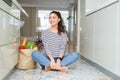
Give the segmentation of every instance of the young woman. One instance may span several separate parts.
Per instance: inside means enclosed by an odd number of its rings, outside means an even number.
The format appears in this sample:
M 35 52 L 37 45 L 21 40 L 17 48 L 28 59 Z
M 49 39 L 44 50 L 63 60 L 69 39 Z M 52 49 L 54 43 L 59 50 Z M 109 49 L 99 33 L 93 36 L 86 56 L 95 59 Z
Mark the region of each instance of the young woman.
M 75 52 L 70 53 L 66 55 L 64 54 L 65 48 L 67 41 L 67 37 L 65 28 L 63 24 L 62 18 L 60 12 L 54 11 L 52 11 L 49 15 L 49 22 L 51 26 L 49 29 L 42 31 L 42 40 L 44 47 L 44 48 L 43 52 L 35 51 L 32 53 L 32 56 L 33 60 L 34 60 L 41 65 L 44 66 L 46 71 L 51 70 L 57 70 L 65 72 L 69 71 L 68 70 L 68 65 L 72 64 L 73 63 L 78 60 L 79 56 L 79 53 Z

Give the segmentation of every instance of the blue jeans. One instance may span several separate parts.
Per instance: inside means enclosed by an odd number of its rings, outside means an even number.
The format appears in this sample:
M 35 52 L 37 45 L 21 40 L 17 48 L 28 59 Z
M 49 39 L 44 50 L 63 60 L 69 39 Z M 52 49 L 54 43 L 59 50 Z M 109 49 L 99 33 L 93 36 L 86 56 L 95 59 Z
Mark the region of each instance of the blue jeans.
M 32 54 L 32 56 L 33 60 L 40 64 L 40 65 L 47 66 L 45 67 L 50 66 L 50 61 L 48 57 L 44 55 L 40 52 L 38 51 L 34 51 Z M 74 52 L 70 53 L 66 55 L 64 55 L 61 61 L 61 66 L 67 66 L 73 63 L 78 60 L 80 55 L 79 54 L 78 52 Z M 57 59 L 58 58 L 54 58 L 55 62 Z

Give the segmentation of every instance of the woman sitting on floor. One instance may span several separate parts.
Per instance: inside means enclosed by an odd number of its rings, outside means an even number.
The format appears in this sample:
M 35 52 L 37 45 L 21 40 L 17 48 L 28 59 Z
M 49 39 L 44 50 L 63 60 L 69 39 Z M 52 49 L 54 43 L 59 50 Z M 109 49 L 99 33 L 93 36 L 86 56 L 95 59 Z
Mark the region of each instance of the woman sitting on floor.
M 40 64 L 40 65 L 44 66 L 46 71 L 53 70 L 57 70 L 65 72 L 69 71 L 68 70 L 68 65 L 72 64 L 73 63 L 78 60 L 79 56 L 79 53 L 77 52 L 73 52 L 65 55 L 64 53 L 66 44 L 67 42 L 67 37 L 65 28 L 63 24 L 62 18 L 60 12 L 54 11 L 52 11 L 49 15 L 49 22 L 51 26 L 49 29 L 42 31 L 42 40 L 44 47 L 44 48 L 43 52 L 38 51 L 34 51 L 32 54 L 32 56 L 33 60 Z

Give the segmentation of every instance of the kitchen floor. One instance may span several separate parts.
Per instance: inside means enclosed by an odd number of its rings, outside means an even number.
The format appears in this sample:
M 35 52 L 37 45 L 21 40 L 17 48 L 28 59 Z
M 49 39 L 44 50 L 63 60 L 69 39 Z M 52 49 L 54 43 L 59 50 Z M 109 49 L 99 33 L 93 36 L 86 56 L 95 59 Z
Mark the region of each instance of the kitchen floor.
M 37 67 L 36 69 L 26 70 L 20 70 L 16 69 L 10 76 L 8 79 L 9 80 L 112 80 L 111 78 L 95 68 L 80 58 L 77 62 L 69 66 L 69 71 L 67 73 L 56 71 L 50 71 L 46 72 L 43 70 L 41 70 L 41 66 L 38 64 L 37 63 Z M 68 45 L 70 47 L 67 47 L 66 52 L 76 51 L 74 50 L 76 49 Z

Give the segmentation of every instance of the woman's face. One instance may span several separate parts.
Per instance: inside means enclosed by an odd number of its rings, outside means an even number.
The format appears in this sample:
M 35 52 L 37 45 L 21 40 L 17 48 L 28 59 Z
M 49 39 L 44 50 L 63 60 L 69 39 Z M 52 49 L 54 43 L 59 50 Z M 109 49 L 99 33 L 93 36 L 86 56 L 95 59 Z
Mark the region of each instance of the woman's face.
M 60 19 L 55 13 L 51 13 L 49 16 L 49 22 L 51 26 L 54 26 L 59 24 L 57 23 L 61 20 Z

